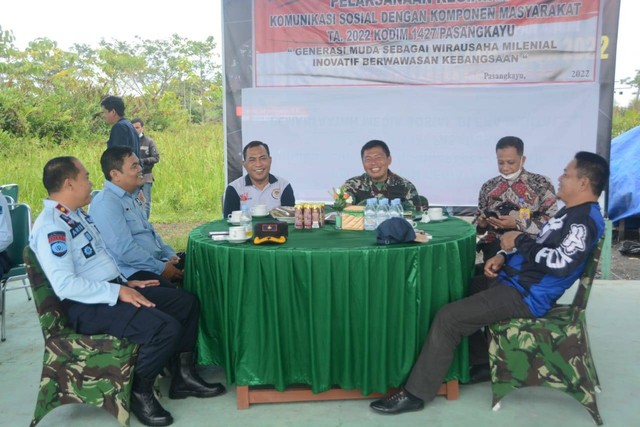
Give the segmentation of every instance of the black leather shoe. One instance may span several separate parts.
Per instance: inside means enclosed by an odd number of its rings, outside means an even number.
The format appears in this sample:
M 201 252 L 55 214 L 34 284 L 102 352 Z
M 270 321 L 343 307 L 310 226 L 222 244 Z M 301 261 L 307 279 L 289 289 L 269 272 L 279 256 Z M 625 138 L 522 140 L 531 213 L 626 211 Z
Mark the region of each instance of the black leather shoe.
M 155 397 L 152 390 L 153 380 L 134 378 L 133 389 L 131 395 L 131 410 L 142 424 L 149 426 L 161 427 L 170 425 L 174 422 L 171 414 L 162 407 Z
M 375 411 L 384 414 L 394 415 L 406 412 L 422 410 L 424 406 L 424 401 L 412 395 L 403 388 L 394 394 L 379 400 L 372 402 L 369 407 Z
M 169 398 L 174 399 L 183 399 L 187 397 L 194 397 L 203 398 L 214 397 L 223 394 L 226 390 L 222 384 L 218 383 L 208 383 L 201 378 L 195 370 L 194 361 L 194 354 L 192 352 L 179 354 L 174 363 L 173 375 L 169 393 Z
M 466 384 L 475 384 L 490 381 L 491 377 L 490 364 L 482 364 L 480 365 L 473 365 L 470 369 L 470 381 Z

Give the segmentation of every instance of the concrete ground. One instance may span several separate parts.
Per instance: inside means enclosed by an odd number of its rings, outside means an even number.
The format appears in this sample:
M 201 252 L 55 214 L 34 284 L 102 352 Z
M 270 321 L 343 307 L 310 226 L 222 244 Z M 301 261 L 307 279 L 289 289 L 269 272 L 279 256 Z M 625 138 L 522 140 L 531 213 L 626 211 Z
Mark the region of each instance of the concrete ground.
M 174 426 L 366 426 L 412 426 L 416 425 L 447 426 L 537 427 L 543 425 L 553 427 L 591 426 L 593 422 L 587 411 L 569 396 L 546 388 L 534 388 L 515 391 L 503 399 L 501 410 L 491 411 L 491 392 L 489 383 L 461 387 L 460 400 L 450 402 L 439 396 L 422 411 L 396 416 L 383 416 L 373 413 L 368 407 L 370 400 L 252 405 L 248 410 L 237 410 L 235 386 L 230 384 L 226 395 L 211 399 L 170 400 L 166 397 L 168 382 L 161 383 L 162 405 L 174 415 Z M 599 281 L 594 286 L 587 313 L 592 350 L 603 390 L 597 398 L 604 425 L 610 427 L 626 427 L 640 424 L 640 363 L 640 336 L 638 329 L 640 322 L 640 281 Z M 43 346 L 43 341 L 33 302 L 27 300 L 23 289 L 7 293 L 7 341 L 0 343 L 0 426 L 27 426 L 32 418 L 40 375 Z M 66 405 L 53 411 L 42 420 L 40 427 L 117 426 L 117 421 L 105 412 L 87 405 Z M 225 382 L 222 371 L 214 367 L 205 367 L 200 370 L 205 379 Z M 132 414 L 132 426 L 141 426 Z

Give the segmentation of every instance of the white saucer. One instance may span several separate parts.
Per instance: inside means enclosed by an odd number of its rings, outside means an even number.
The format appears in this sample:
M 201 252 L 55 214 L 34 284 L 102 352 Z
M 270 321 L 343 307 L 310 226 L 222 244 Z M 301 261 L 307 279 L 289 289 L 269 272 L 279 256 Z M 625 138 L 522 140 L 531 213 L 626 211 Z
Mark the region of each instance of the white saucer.
M 261 214 L 253 214 L 252 212 L 252 217 L 261 218 L 269 216 L 270 214 L 268 211 L 267 213 Z
M 250 239 L 249 237 L 245 237 L 245 238 L 238 239 L 234 239 L 228 238 L 227 241 L 234 244 L 238 244 L 243 243 Z
M 440 219 L 431 219 L 430 223 L 431 222 L 441 222 L 445 221 L 450 217 L 445 216 Z
M 227 223 L 231 225 L 238 226 L 242 224 L 239 222 L 235 222 L 228 219 L 227 222 Z

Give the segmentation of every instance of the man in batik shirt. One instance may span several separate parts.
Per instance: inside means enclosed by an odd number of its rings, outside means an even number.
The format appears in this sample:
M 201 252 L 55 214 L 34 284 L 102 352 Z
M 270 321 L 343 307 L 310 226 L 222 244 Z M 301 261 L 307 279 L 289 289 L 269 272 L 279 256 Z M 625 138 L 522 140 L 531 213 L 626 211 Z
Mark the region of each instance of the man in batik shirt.
M 532 237 L 536 236 L 541 227 L 545 223 L 557 212 L 556 197 L 552 183 L 547 177 L 529 172 L 523 169 L 526 158 L 523 154 L 524 148 L 523 142 L 519 137 L 507 136 L 500 139 L 496 146 L 497 161 L 500 175 L 493 178 L 484 183 L 479 193 L 478 210 L 474 220 L 477 226 L 477 233 L 482 236 L 478 243 L 478 249 L 482 250 L 484 262 L 494 256 L 500 249 L 500 238 L 505 231 L 515 230 L 524 232 Z
M 399 197 L 405 210 L 426 210 L 428 206 L 426 199 L 419 196 L 415 186 L 410 181 L 395 174 L 388 169 L 392 159 L 389 148 L 385 142 L 378 140 L 371 140 L 364 145 L 361 150 L 361 157 L 365 171 L 363 175 L 357 176 L 349 179 L 344 183 L 345 190 L 353 199 L 355 204 L 363 204 L 371 197 L 379 198 L 385 197 L 391 200 Z

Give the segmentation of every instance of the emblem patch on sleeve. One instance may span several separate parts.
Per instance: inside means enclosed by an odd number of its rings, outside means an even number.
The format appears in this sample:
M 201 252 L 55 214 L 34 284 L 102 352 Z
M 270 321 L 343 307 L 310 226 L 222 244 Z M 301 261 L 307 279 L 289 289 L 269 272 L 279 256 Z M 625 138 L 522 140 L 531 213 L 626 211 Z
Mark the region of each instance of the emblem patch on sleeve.
M 82 252 L 85 258 L 90 258 L 96 254 L 96 253 L 94 249 L 91 244 L 91 242 L 83 247 L 82 248 Z
M 63 231 L 57 231 L 55 232 L 48 233 L 48 241 L 51 248 L 52 254 L 58 257 L 63 257 L 67 252 L 67 247 L 66 236 Z

